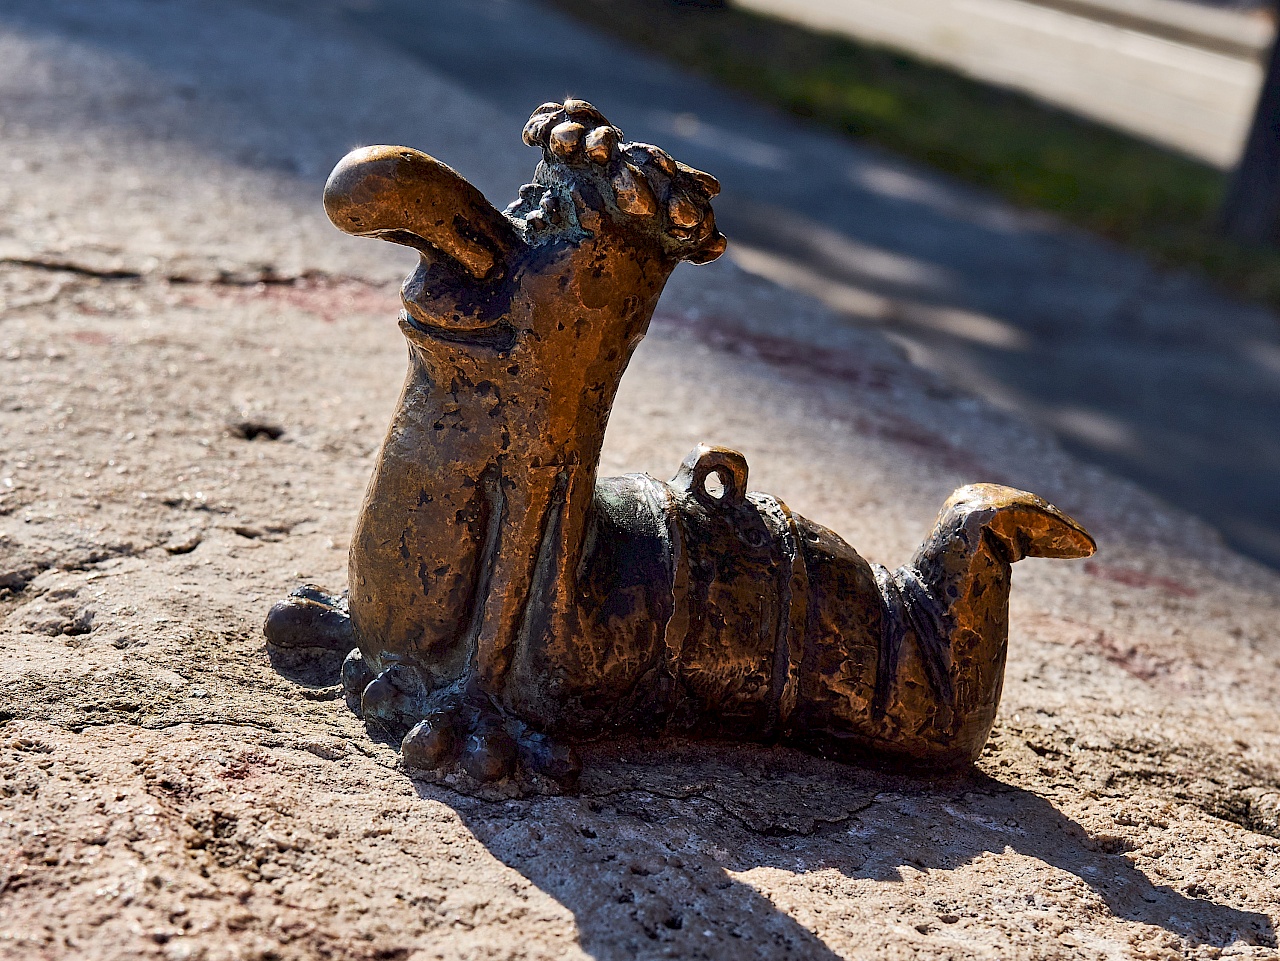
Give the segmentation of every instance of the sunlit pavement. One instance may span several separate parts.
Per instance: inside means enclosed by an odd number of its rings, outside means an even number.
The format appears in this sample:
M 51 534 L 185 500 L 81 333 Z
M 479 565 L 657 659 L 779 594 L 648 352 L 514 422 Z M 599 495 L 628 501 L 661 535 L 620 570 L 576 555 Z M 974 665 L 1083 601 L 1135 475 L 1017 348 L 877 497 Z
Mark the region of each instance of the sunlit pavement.
M 971 76 L 1030 93 L 1041 99 L 1223 167 L 1231 166 L 1239 156 L 1263 74 L 1257 60 L 1175 41 L 1030 2 L 1018 0 L 735 0 L 737 6 L 781 16 L 807 25 L 892 46 L 956 68 Z

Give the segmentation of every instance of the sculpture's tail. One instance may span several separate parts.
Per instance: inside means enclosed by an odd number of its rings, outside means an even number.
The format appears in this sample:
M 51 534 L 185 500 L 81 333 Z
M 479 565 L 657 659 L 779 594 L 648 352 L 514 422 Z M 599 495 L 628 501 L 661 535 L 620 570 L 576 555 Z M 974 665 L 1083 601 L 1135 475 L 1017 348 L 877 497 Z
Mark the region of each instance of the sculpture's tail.
M 896 729 L 915 745 L 908 753 L 940 764 L 960 764 L 974 760 L 985 744 L 996 715 L 1005 670 L 1011 564 L 1026 557 L 1077 558 L 1094 554 L 1096 543 L 1080 525 L 1036 495 L 999 485 L 979 484 L 958 489 L 945 504 L 934 527 L 910 563 L 893 572 L 877 567 L 875 572 L 885 607 L 873 711 L 880 723 Z
M 967 550 L 968 539 L 973 532 L 985 532 L 997 541 L 1010 564 L 1029 556 L 1072 559 L 1090 556 L 1096 551 L 1096 543 L 1080 524 L 1035 494 L 996 484 L 974 484 L 957 489 L 944 505 L 932 533 L 917 554 L 917 563 L 940 548 Z M 952 541 L 959 536 L 965 544 Z

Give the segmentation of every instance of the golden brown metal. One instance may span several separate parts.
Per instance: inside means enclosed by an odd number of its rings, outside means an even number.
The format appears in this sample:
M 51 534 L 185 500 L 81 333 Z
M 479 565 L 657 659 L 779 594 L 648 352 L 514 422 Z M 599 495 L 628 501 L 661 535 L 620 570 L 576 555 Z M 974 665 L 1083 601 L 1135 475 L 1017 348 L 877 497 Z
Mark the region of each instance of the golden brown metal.
M 339 229 L 415 247 L 422 260 L 402 288 L 401 328 L 410 345 L 409 374 L 359 516 L 350 552 L 348 595 L 334 597 L 308 585 L 271 609 L 265 631 L 273 646 L 350 650 L 342 673 L 349 701 L 370 727 L 400 740 L 407 767 L 544 790 L 571 783 L 578 770 L 572 743 L 621 731 L 778 740 L 845 757 L 870 755 L 941 767 L 960 766 L 978 756 L 994 721 L 1004 672 L 1011 564 L 1025 556 L 1082 557 L 1095 544 L 1080 526 L 1033 494 L 981 483 L 955 492 L 916 557 L 894 572 L 868 563 L 835 534 L 789 511 L 779 498 L 747 491 L 747 464 L 739 452 L 704 445 L 691 453 L 669 484 L 645 475 L 597 478 L 601 442 L 619 381 L 677 262 L 708 263 L 726 248 L 710 207 L 719 183 L 650 145 L 630 143 L 591 104 L 571 100 L 539 106 L 524 129 L 525 142 L 543 149 L 533 180 L 503 214 L 453 170 L 415 149 L 387 146 L 358 149 L 339 162 L 325 189 L 325 208 Z

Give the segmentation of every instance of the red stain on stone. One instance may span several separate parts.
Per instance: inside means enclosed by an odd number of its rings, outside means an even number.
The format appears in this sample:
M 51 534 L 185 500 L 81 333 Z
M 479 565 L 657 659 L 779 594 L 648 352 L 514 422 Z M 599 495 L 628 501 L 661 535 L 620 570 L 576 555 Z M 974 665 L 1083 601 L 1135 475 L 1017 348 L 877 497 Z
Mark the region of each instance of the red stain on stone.
M 694 317 L 677 314 L 661 314 L 654 317 L 654 325 L 671 327 L 692 333 L 705 344 L 723 352 L 756 358 L 776 366 L 796 369 L 805 373 L 856 384 L 872 390 L 888 390 L 896 374 L 891 369 L 868 363 L 854 352 L 829 349 L 819 350 L 812 345 L 753 331 L 729 318 L 713 315 Z
M 759 360 L 807 380 L 818 377 L 877 392 L 890 390 L 902 374 L 890 368 L 868 362 L 857 352 L 817 346 L 755 332 L 727 317 L 714 315 L 659 314 L 654 317 L 654 326 L 682 331 L 717 351 Z M 1011 484 L 1008 480 L 967 450 L 911 419 L 879 409 L 874 414 L 860 413 L 850 419 L 848 409 L 840 412 L 859 434 L 880 438 L 925 452 L 947 469 L 988 482 Z
M 1136 570 L 1105 565 L 1089 560 L 1084 563 L 1083 568 L 1090 576 L 1136 588 L 1148 589 L 1154 588 L 1173 596 L 1192 598 L 1198 595 L 1198 591 L 1173 579 Z
M 344 317 L 355 315 L 395 315 L 399 309 L 399 300 L 385 288 L 352 279 L 302 278 L 292 283 L 263 283 L 244 289 L 248 296 L 279 302 L 311 314 L 328 323 L 333 323 Z
M 178 300 L 185 306 L 201 307 L 213 303 L 263 301 L 284 305 L 309 314 L 327 323 L 333 323 L 345 317 L 374 315 L 395 317 L 399 309 L 399 299 L 393 289 L 352 278 L 304 275 L 296 278 L 268 279 L 260 282 L 222 281 L 207 281 L 183 283 L 188 289 Z
M 90 330 L 79 330 L 70 333 L 71 339 L 79 342 L 97 345 L 105 345 L 113 343 L 113 339 L 110 335 L 100 331 Z
M 1175 666 L 1174 660 L 1137 643 L 1124 643 L 1104 631 L 1099 631 L 1092 637 L 1076 643 L 1100 656 L 1139 680 L 1148 681 L 1170 674 Z

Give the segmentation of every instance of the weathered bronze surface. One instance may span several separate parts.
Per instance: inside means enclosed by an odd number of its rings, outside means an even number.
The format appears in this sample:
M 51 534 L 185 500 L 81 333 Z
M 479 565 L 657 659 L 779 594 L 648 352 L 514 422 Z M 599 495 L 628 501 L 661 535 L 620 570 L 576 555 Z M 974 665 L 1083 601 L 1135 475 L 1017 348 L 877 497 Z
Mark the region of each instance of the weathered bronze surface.
M 776 497 L 747 491 L 747 464 L 737 451 L 700 445 L 668 483 L 643 475 L 597 478 L 599 452 L 618 383 L 677 262 L 711 262 L 726 248 L 710 207 L 719 183 L 650 145 L 630 143 L 589 103 L 572 100 L 540 106 L 524 129 L 524 141 L 543 150 L 533 181 L 503 214 L 449 167 L 414 149 L 384 146 L 356 150 L 341 161 L 325 186 L 325 208 L 339 229 L 414 247 L 422 261 L 403 286 L 400 325 L 410 345 L 409 374 L 359 516 L 350 551 L 348 594 L 336 596 L 305 586 L 270 610 L 264 630 L 272 646 L 350 650 L 342 672 L 348 701 L 376 733 L 401 740 L 404 763 L 420 772 L 542 790 L 571 784 L 579 768 L 572 744 L 617 733 L 670 733 L 781 741 L 845 758 L 873 756 L 941 768 L 967 764 L 979 754 L 995 719 L 1005 665 L 1011 563 L 1027 556 L 1083 557 L 1095 546 L 1082 527 L 1033 494 L 983 483 L 953 493 L 913 560 L 894 571 L 868 563 L 834 533 L 793 513 Z

